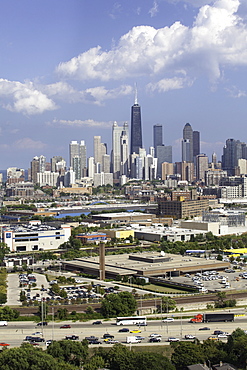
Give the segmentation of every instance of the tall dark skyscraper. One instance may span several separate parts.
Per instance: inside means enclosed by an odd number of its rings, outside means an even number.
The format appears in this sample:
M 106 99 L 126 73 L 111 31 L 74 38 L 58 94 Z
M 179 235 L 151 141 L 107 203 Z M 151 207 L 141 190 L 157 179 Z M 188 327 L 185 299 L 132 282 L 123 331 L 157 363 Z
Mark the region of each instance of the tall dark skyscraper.
M 195 157 L 200 154 L 200 132 L 198 131 L 193 131 L 193 157 Z
M 183 131 L 182 152 L 182 161 L 191 162 L 193 162 L 193 131 L 191 125 L 188 123 L 185 124 Z
M 163 144 L 163 138 L 162 129 L 162 125 L 158 124 L 157 124 L 153 126 L 153 144 L 155 151 L 155 156 L 157 156 L 157 146 L 162 146 Z
M 139 154 L 139 149 L 142 148 L 142 137 L 141 116 L 141 108 L 137 101 L 137 90 L 136 88 L 135 95 L 135 102 L 133 106 L 131 108 L 131 139 L 130 154 L 134 153 Z

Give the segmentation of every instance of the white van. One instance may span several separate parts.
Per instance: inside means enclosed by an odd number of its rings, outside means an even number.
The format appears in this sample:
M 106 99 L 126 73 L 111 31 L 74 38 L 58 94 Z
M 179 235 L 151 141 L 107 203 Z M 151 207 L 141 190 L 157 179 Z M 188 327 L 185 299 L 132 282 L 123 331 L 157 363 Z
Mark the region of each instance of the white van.
M 126 337 L 126 343 L 139 343 L 142 341 L 134 336 L 128 336 L 130 337 Z
M 7 326 L 8 324 L 8 322 L 6 321 L 0 321 L 0 326 Z

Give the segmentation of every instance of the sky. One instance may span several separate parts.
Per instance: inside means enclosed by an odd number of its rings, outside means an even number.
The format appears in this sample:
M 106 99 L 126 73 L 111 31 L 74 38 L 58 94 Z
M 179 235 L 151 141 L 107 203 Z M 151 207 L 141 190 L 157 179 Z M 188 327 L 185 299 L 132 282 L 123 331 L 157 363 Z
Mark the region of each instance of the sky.
M 111 150 L 111 129 L 114 121 L 121 125 L 126 121 L 130 123 L 130 113 L 134 100 L 136 83 L 138 92 L 138 102 L 141 106 L 144 147 L 148 150 L 153 144 L 153 124 L 163 124 L 163 144 L 173 146 L 173 161 L 181 161 L 181 139 L 184 125 L 189 122 L 193 129 L 201 132 L 201 152 L 210 156 L 216 151 L 219 161 L 226 139 L 232 138 L 247 142 L 247 0 L 121 0 L 117 1 L 107 0 L 2 0 L 0 6 L 0 169 L 14 166 L 27 169 L 34 156 L 45 155 L 48 162 L 52 156 L 61 155 L 68 161 L 69 143 L 73 140 L 86 140 L 88 157 L 93 155 L 93 136 L 100 135 L 108 147 L 108 155 Z

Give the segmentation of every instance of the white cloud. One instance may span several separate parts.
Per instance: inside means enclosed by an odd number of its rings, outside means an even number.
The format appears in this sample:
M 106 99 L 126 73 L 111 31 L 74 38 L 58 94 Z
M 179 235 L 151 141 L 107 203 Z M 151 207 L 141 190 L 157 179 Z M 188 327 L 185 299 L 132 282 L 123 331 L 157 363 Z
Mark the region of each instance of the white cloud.
M 246 91 L 239 90 L 236 86 L 231 87 L 233 88 L 226 88 L 226 90 L 229 94 L 231 97 L 236 98 L 246 97 L 247 95 Z
M 150 13 L 151 17 L 154 17 L 158 12 L 158 4 L 156 0 L 154 0 L 153 5 L 153 6 L 149 11 L 149 15 Z
M 211 156 L 214 152 L 218 153 L 222 153 L 222 148 L 224 147 L 225 143 L 223 142 L 217 141 L 219 142 L 207 142 L 201 141 L 200 143 L 201 147 L 201 151 L 202 153 L 206 153 L 209 157 L 209 161 L 211 161 Z M 221 154 L 218 154 L 218 161 L 222 160 L 221 159 Z
M 46 144 L 42 143 L 44 142 L 32 140 L 31 138 L 23 138 L 18 140 L 13 143 L 13 147 L 16 149 L 28 150 L 29 149 L 42 149 L 46 147 Z
M 66 102 L 74 103 L 81 102 L 85 103 L 102 104 L 105 100 L 114 99 L 123 96 L 128 95 L 133 93 L 133 87 L 129 85 L 120 85 L 119 87 L 112 89 L 107 89 L 103 86 L 100 86 L 78 91 L 68 84 L 64 82 L 60 82 L 44 86 L 39 86 L 39 89 L 45 92 L 47 96 L 68 101 Z
M 106 122 L 94 121 L 93 119 L 81 120 L 62 120 L 54 119 L 52 122 L 52 124 L 57 124 L 65 126 L 74 127 L 86 127 L 95 128 L 93 127 L 107 128 L 112 127 L 112 122 Z
M 110 10 L 109 15 L 112 19 L 116 19 L 121 12 L 122 11 L 122 7 L 120 3 L 116 2 L 113 5 L 113 7 L 111 11 Z
M 189 79 L 185 78 L 173 77 L 175 78 L 171 78 L 163 79 L 161 80 L 156 83 L 150 83 L 147 85 L 147 89 L 151 91 L 155 91 L 156 90 L 159 92 L 165 92 L 171 90 L 180 89 L 186 87 L 184 86 L 188 86 L 192 85 L 193 82 L 188 80 Z
M 172 77 L 179 77 L 181 69 L 191 81 L 205 74 L 213 82 L 219 80 L 225 67 L 247 66 L 247 28 L 243 21 L 237 14 L 238 8 L 240 4 L 240 0 L 217 0 L 212 6 L 208 5 L 201 7 L 192 27 L 185 26 L 178 21 L 170 26 L 158 29 L 148 26 L 140 26 L 134 27 L 127 33 L 121 37 L 117 45 L 108 51 L 104 51 L 100 46 L 92 48 L 67 62 L 61 63 L 57 68 L 57 73 L 66 78 L 86 80 L 93 79 L 99 79 L 103 81 L 118 80 L 130 77 L 147 76 L 161 80 L 166 80 Z
M 104 87 L 105 86 L 100 86 L 92 88 L 89 88 L 85 90 L 85 94 L 99 104 L 103 101 L 110 99 L 115 99 L 121 96 L 129 95 L 133 93 L 133 89 L 134 88 L 129 85 L 122 85 L 117 88 L 109 90 Z
M 17 81 L 9 81 L 5 79 L 0 79 L 0 96 L 1 104 L 4 108 L 13 112 L 17 112 L 29 115 L 40 114 L 48 110 L 53 110 L 57 108 L 54 102 L 50 99 L 43 93 L 35 88 L 32 82 L 21 83 Z
M 181 2 L 190 4 L 191 5 L 197 8 L 200 7 L 201 7 L 208 4 L 211 4 L 215 1 L 213 0 L 168 0 L 168 2 L 175 3 Z

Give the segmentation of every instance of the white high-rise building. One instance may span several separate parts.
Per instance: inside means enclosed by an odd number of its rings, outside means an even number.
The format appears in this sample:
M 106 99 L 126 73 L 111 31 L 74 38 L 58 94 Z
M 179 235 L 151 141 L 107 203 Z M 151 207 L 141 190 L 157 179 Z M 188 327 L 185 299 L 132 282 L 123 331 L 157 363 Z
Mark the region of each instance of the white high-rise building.
M 39 157 L 39 172 L 45 172 L 46 161 L 46 157 L 42 155 Z
M 77 141 L 71 141 L 69 145 L 69 151 L 70 163 L 70 167 L 73 167 L 73 159 L 74 157 L 79 155 L 79 145 Z
M 38 173 L 37 174 L 37 181 L 40 187 L 45 186 L 47 185 L 53 187 L 57 187 L 58 185 L 58 181 L 59 173 L 57 172 L 46 171 Z
M 65 174 L 64 179 L 64 186 L 67 187 L 71 186 L 75 184 L 75 173 L 71 167 Z
M 69 147 L 70 163 L 70 167 L 72 167 L 76 174 L 76 179 L 80 179 L 83 175 L 83 170 L 87 169 L 86 168 L 86 164 L 87 158 L 85 141 L 81 140 L 80 144 L 76 141 L 71 141 Z
M 94 157 L 89 157 L 88 160 L 88 177 L 90 178 L 94 178 L 95 168 L 95 166 Z
M 120 139 L 121 160 L 121 165 L 120 174 L 123 175 L 129 176 L 129 138 L 127 128 L 127 123 L 125 123 L 123 127 L 123 130 Z
M 119 179 L 119 176 L 123 174 L 127 175 L 129 166 L 128 162 L 129 160 L 129 134 L 128 123 L 125 122 L 123 126 L 118 126 L 117 122 L 114 122 L 112 129 L 112 167 L 113 175 L 114 179 Z

